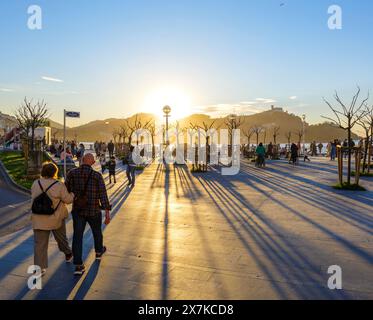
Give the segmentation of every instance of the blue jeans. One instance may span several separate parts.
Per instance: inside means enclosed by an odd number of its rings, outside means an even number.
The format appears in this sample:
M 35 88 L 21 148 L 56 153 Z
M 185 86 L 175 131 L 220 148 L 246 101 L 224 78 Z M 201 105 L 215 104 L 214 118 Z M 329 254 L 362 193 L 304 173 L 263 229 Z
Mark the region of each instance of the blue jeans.
M 130 184 L 134 185 L 135 183 L 135 177 L 136 167 L 134 166 L 127 165 L 126 174 L 129 181 L 129 185 Z
M 89 217 L 84 217 L 73 211 L 72 213 L 73 221 L 73 227 L 74 231 L 73 236 L 73 242 L 72 246 L 74 265 L 82 265 L 83 263 L 82 259 L 83 249 L 83 237 L 86 225 L 88 223 L 92 231 L 94 241 L 95 251 L 100 254 L 103 250 L 103 238 L 101 226 L 102 226 L 102 219 L 101 212 L 95 216 Z

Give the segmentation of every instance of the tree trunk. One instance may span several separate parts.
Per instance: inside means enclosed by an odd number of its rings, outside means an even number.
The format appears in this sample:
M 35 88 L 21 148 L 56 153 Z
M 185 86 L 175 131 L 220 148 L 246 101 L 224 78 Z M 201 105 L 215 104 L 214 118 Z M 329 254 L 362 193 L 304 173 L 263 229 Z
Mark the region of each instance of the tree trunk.
M 34 146 L 35 130 L 33 126 L 31 129 L 32 130 L 31 135 L 31 151 L 34 151 Z
M 365 141 L 364 153 L 363 164 L 363 168 L 362 172 L 365 173 L 367 168 L 367 158 L 369 155 L 368 156 L 369 148 L 369 143 L 370 141 L 369 132 L 368 130 Z
M 348 120 L 348 160 L 347 177 L 347 184 L 350 185 L 351 181 L 351 117 L 349 117 Z

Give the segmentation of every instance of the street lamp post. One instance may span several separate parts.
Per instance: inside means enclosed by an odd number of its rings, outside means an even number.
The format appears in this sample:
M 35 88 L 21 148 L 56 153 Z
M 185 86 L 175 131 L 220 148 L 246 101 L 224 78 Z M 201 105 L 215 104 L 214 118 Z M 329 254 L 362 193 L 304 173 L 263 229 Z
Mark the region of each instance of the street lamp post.
M 169 126 L 168 119 L 170 116 L 171 111 L 171 107 L 167 105 L 163 107 L 164 116 L 166 119 L 166 129 L 165 127 L 166 135 L 166 144 L 168 147 L 169 143 L 169 139 L 168 132 Z

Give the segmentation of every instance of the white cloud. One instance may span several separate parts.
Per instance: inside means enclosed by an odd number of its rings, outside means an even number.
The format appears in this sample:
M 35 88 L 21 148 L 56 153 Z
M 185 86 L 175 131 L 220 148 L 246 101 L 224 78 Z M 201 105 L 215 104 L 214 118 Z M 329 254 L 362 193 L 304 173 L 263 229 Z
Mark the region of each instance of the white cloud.
M 273 99 L 261 98 L 257 98 L 256 101 L 262 103 L 267 104 L 274 103 L 277 101 Z
M 13 89 L 5 88 L 0 88 L 0 92 L 14 92 L 14 90 Z
M 46 81 L 57 82 L 61 83 L 64 82 L 64 81 L 60 79 L 47 76 L 43 76 L 40 78 Z
M 201 106 L 197 106 L 193 108 L 193 112 L 198 113 L 202 113 L 207 114 L 213 117 L 224 117 L 232 113 L 240 115 L 244 115 L 255 114 L 266 110 L 267 108 L 259 105 L 257 102 L 246 101 L 248 102 L 243 102 L 227 104 L 218 104 Z
M 240 102 L 240 105 L 252 105 L 256 103 L 257 102 L 251 101 L 243 101 L 245 102 Z
M 297 98 L 297 96 L 290 96 L 289 99 L 292 100 L 296 100 Z

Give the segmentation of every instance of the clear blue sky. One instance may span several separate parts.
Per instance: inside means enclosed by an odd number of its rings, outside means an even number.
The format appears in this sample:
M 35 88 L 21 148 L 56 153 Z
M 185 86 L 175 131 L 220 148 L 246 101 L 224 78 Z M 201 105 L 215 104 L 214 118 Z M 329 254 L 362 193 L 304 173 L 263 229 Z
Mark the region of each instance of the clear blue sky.
M 0 111 L 10 113 L 20 104 L 24 96 L 48 101 L 54 120 L 61 121 L 63 108 L 81 110 L 82 122 L 113 117 L 123 117 L 143 109 L 144 99 L 157 88 L 173 87 L 189 97 L 194 111 L 247 113 L 268 108 L 272 101 L 297 114 L 306 113 L 310 122 L 321 121 L 320 114 L 328 114 L 328 109 L 322 101 L 322 96 L 331 97 L 335 89 L 349 100 L 358 83 L 364 92 L 373 89 L 373 2 L 368 0 L 256 0 L 107 0 L 103 1 L 79 0 L 0 0 L 0 31 L 1 39 L 0 62 Z M 43 30 L 33 32 L 27 28 L 27 7 L 32 4 L 40 5 L 43 11 Z M 343 12 L 343 30 L 332 31 L 327 28 L 328 7 L 333 4 L 341 5 Z M 64 82 L 47 81 L 43 77 L 59 79 Z

